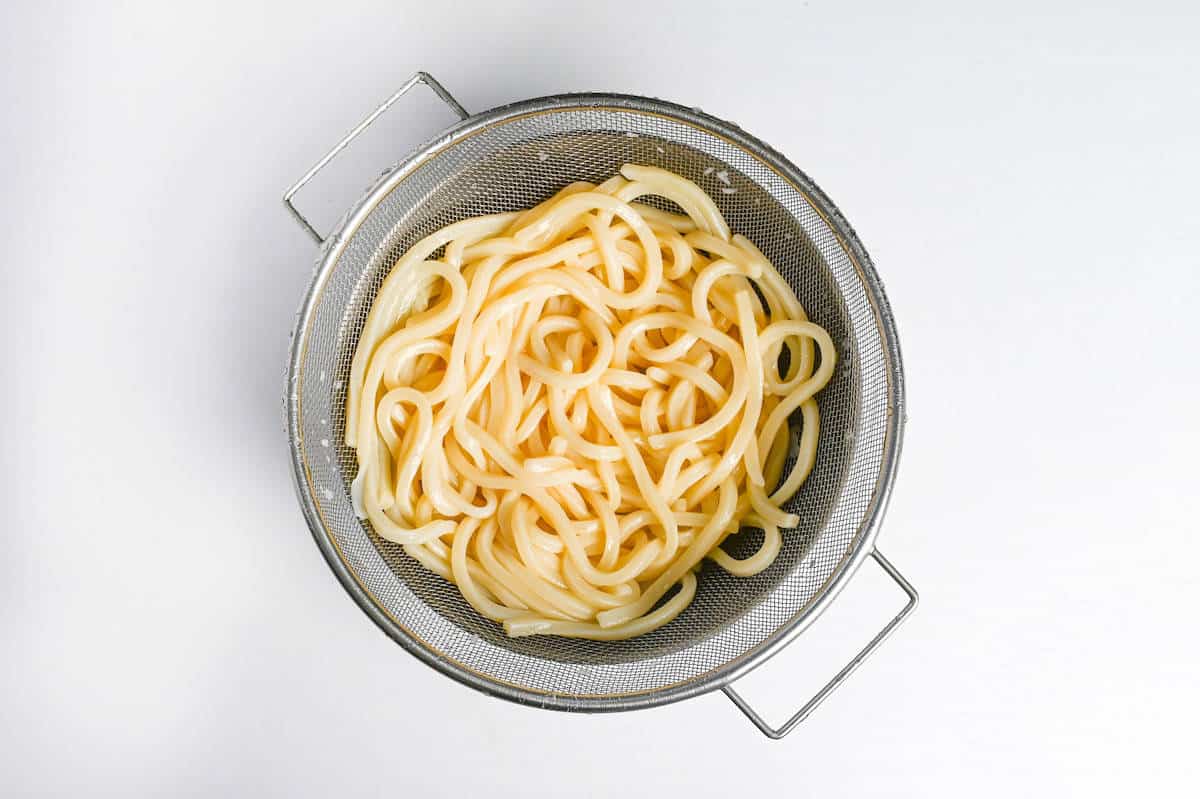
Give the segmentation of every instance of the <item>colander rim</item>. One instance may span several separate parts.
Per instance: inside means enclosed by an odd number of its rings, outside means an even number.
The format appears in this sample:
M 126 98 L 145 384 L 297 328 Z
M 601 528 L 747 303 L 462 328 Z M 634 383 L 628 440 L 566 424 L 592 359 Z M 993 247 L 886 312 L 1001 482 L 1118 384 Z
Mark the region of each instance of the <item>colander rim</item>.
M 615 93 L 569 93 L 526 99 L 469 116 L 423 143 L 379 177 L 347 211 L 318 249 L 313 277 L 299 309 L 291 339 L 285 405 L 293 482 L 308 527 L 327 564 L 356 603 L 388 636 L 421 661 L 461 683 L 491 696 L 540 708 L 589 712 L 621 711 L 654 707 L 690 698 L 724 687 L 778 654 L 823 613 L 872 551 L 890 497 L 900 455 L 905 417 L 903 369 L 894 319 L 875 267 L 851 225 L 823 191 L 786 157 L 736 125 L 690 107 L 648 97 Z M 435 650 L 397 621 L 366 589 L 345 561 L 317 506 L 314 487 L 305 464 L 299 391 L 310 328 L 323 288 L 355 231 L 394 188 L 421 165 L 465 137 L 520 116 L 581 108 L 602 109 L 661 115 L 718 136 L 742 148 L 794 187 L 826 221 L 861 279 L 882 339 L 888 386 L 888 414 L 879 473 L 866 512 L 850 547 L 824 584 L 805 605 L 758 646 L 703 673 L 674 684 L 634 693 L 606 695 L 559 694 L 510 683 L 473 670 Z

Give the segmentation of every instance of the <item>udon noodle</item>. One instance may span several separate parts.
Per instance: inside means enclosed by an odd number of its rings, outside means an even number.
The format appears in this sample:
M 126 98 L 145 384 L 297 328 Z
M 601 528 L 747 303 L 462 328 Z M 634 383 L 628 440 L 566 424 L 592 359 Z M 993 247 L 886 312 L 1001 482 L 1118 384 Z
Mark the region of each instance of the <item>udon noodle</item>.
M 737 576 L 753 575 L 769 566 L 781 548 L 781 533 L 800 521 L 782 508 L 810 473 L 816 456 L 820 416 L 814 395 L 829 381 L 837 356 L 828 332 L 810 321 L 793 291 L 755 244 L 731 232 L 714 203 L 695 183 L 655 167 L 628 165 L 603 184 L 574 183 L 528 211 L 471 218 L 448 226 L 412 246 L 388 273 L 367 316 L 347 381 L 346 443 L 357 451 L 358 471 L 351 488 L 354 505 L 376 533 L 455 585 L 474 608 L 513 636 L 543 634 L 607 640 L 635 637 L 668 623 L 691 602 L 705 557 Z M 719 545 L 744 525 L 762 528 L 762 543 L 753 555 L 735 559 Z M 649 195 L 669 200 L 685 212 L 680 216 L 635 201 Z M 799 410 L 800 434 L 794 438 L 788 420 Z

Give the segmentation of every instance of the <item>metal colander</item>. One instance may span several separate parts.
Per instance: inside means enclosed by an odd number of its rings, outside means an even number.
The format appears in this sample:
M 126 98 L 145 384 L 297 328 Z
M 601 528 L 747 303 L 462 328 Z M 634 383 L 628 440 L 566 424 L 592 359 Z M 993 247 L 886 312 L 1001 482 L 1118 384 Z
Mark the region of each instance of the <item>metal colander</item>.
M 699 111 L 648 98 L 601 94 L 566 95 L 525 101 L 469 117 L 432 77 L 419 73 L 353 131 L 284 196 L 286 204 L 323 247 L 294 334 L 286 401 L 296 483 L 309 526 L 333 570 L 365 611 L 398 643 L 439 670 L 489 694 L 543 707 L 584 711 L 630 709 L 662 704 L 722 687 L 765 732 L 778 738 L 805 715 L 914 607 L 916 594 L 872 547 L 893 478 L 903 426 L 903 384 L 898 348 L 890 312 L 874 268 L 850 226 L 820 190 L 782 156 L 736 127 Z M 688 177 L 712 196 L 732 228 L 757 244 L 788 280 L 814 321 L 830 331 L 841 358 L 831 383 L 818 395 L 821 427 L 816 468 L 786 509 L 800 515 L 801 527 L 784 535 L 782 551 L 770 569 L 750 578 L 735 577 L 710 564 L 704 567 L 695 600 L 678 618 L 654 632 L 625 641 L 603 642 L 545 636 L 509 639 L 499 625 L 477 614 L 450 583 L 421 566 L 355 516 L 348 491 L 357 467 L 353 450 L 343 446 L 345 383 L 359 334 L 376 291 L 395 260 L 420 238 L 464 217 L 529 208 L 574 180 L 603 181 L 626 163 L 655 165 Z M 910 594 L 910 603 L 814 701 L 780 729 L 771 729 L 728 685 L 779 649 L 818 615 L 866 556 L 873 554 Z M 426 83 L 464 119 L 422 147 L 378 180 L 324 240 L 290 202 L 296 191 L 410 87 Z M 736 555 L 754 550 L 759 531 L 747 530 L 724 545 Z

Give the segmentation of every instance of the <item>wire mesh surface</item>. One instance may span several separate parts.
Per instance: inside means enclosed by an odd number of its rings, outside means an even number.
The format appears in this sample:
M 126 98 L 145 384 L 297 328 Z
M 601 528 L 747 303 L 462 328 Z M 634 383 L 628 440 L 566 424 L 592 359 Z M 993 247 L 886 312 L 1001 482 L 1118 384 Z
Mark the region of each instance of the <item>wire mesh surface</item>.
M 326 251 L 297 330 L 290 389 L 293 441 L 302 478 L 300 490 L 319 539 L 323 535 L 360 590 L 406 643 L 427 650 L 430 662 L 479 688 L 506 687 L 509 698 L 571 709 L 604 709 L 683 686 L 715 687 L 731 664 L 753 656 L 797 624 L 837 582 L 872 532 L 872 518 L 889 485 L 896 432 L 890 419 L 900 403 L 899 368 L 886 307 L 870 267 L 848 249 L 854 235 L 820 193 L 798 173 L 784 177 L 772 152 L 747 146 L 674 112 L 669 104 L 595 96 L 523 103 L 428 146 L 374 192 Z M 800 515 L 801 527 L 784 533 L 782 550 L 772 567 L 750 578 L 735 577 L 707 563 L 694 601 L 678 618 L 658 630 L 627 641 L 603 642 L 543 636 L 509 639 L 499 625 L 476 614 L 451 583 L 423 568 L 399 547 L 376 536 L 353 512 L 348 488 L 357 468 L 353 450 L 343 446 L 345 383 L 361 326 L 380 283 L 398 257 L 417 240 L 463 217 L 532 207 L 571 181 L 608 179 L 626 162 L 660 166 L 693 180 L 712 196 L 732 228 L 757 244 L 788 280 L 812 319 L 830 332 L 841 357 L 832 381 L 818 396 L 821 424 L 816 468 L 786 509 Z M 726 549 L 752 551 L 761 532 L 748 530 L 726 543 Z

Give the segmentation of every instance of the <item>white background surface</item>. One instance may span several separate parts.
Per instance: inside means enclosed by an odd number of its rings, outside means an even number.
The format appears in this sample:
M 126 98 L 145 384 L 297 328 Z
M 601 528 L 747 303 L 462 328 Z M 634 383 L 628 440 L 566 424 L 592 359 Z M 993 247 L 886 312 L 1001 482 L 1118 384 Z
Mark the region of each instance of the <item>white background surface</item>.
M 0 793 L 77 795 L 712 796 L 1094 796 L 1186 794 L 1194 789 L 1200 492 L 1196 486 L 1200 265 L 1200 14 L 1191 3 L 1014 3 L 966 12 L 958 4 L 786 2 L 759 5 L 565 2 L 37 4 L 0 10 L 0 223 L 5 233 L 2 304 L 4 545 L 0 570 Z M 785 742 L 768 743 L 718 694 L 658 710 L 604 717 L 552 714 L 485 698 L 421 665 L 382 635 L 344 594 L 315 549 L 293 498 L 279 408 L 288 335 L 315 250 L 278 203 L 283 188 L 416 68 L 433 71 L 470 111 L 561 90 L 613 90 L 670 98 L 735 121 L 784 152 L 824 188 L 855 225 L 885 280 L 903 342 L 911 409 L 901 473 L 879 544 L 923 593 L 919 612 L 827 703 Z M 779 721 L 901 604 L 900 594 L 867 565 L 843 600 L 786 654 L 750 677 L 745 693 Z M 317 215 L 347 206 L 352 189 L 449 120 L 419 98 L 398 114 L 405 135 L 375 137 L 344 162 L 302 199 Z

